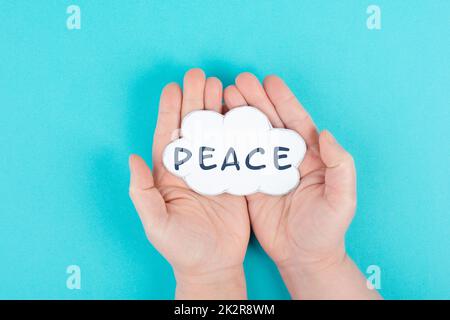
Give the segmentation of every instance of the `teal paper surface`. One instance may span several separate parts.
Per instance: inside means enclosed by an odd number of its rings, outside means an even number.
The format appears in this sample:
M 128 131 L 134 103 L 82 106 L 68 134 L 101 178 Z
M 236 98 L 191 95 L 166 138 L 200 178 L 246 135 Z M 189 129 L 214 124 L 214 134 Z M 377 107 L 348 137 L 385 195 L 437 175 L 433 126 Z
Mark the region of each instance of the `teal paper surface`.
M 230 84 L 239 72 L 250 71 L 261 77 L 274 72 L 283 77 L 309 111 L 320 129 L 329 129 L 354 156 L 358 172 L 358 210 L 347 236 L 347 248 L 363 273 L 371 264 L 381 267 L 381 295 L 395 299 L 450 298 L 450 211 L 449 198 L 450 48 L 449 1 L 298 1 L 95 1 L 89 0 L 3 1 L 0 8 L 0 298 L 122 299 L 171 299 L 174 295 L 175 282 L 169 265 L 147 241 L 138 217 L 128 196 L 128 157 L 133 151 L 151 162 L 151 147 L 160 91 L 168 81 L 181 81 L 187 68 L 198 67 Z M 253 299 L 283 299 L 290 298 L 276 268 L 253 238 L 245 262 L 249 297 Z M 69 290 L 66 286 L 66 267 L 77 264 L 81 269 L 81 290 Z M 381 7 L 381 30 L 368 30 L 366 9 L 371 3 Z M 68 30 L 66 9 L 73 3 L 81 8 L 81 30 Z

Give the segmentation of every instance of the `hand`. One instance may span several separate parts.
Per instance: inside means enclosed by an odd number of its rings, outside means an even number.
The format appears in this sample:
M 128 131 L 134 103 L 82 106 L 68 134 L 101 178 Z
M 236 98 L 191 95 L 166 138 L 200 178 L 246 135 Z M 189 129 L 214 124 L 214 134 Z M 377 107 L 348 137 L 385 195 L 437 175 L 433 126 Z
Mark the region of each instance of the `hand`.
M 244 105 L 251 105 L 257 107 L 268 116 L 273 126 L 295 130 L 304 138 L 307 145 L 305 158 L 300 167 L 301 181 L 297 189 L 284 196 L 272 196 L 261 194 L 247 196 L 251 225 L 258 240 L 264 249 L 277 265 L 291 293 L 294 298 L 357 298 L 376 297 L 376 293 L 367 291 L 365 280 L 346 254 L 344 239 L 346 231 L 354 215 L 356 204 L 356 177 L 354 163 L 351 155 L 342 148 L 327 130 L 319 134 L 315 125 L 309 115 L 282 80 L 275 76 L 267 76 L 263 87 L 256 77 L 249 73 L 243 73 L 236 78 L 236 84 L 226 88 L 223 96 L 228 109 Z M 336 297 L 330 287 L 334 282 L 337 286 L 341 285 L 347 287 L 346 293 Z M 350 283 L 337 283 L 332 278 L 349 280 Z
M 202 196 L 189 189 L 182 180 L 167 172 L 162 163 L 163 148 L 172 140 L 174 132 L 180 128 L 180 119 L 190 111 L 204 109 L 222 112 L 222 83 L 216 78 L 206 78 L 201 69 L 192 69 L 184 76 L 183 93 L 178 85 L 173 83 L 166 86 L 161 94 L 158 120 L 154 136 L 153 153 L 153 174 L 142 158 L 135 155 L 130 156 L 130 195 L 139 214 L 148 238 L 156 248 L 169 262 L 173 268 L 177 283 L 176 297 L 183 299 L 201 298 L 206 299 L 225 298 L 238 299 L 246 298 L 245 279 L 242 266 L 249 239 L 250 227 L 245 198 L 224 194 L 217 196 Z

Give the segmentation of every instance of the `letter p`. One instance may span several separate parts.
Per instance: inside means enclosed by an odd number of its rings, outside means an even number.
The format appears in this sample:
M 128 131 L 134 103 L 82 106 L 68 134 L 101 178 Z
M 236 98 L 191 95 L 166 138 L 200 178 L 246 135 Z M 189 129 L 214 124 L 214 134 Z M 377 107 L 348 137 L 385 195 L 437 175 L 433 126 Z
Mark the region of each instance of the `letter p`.
M 192 152 L 185 148 L 179 147 L 175 147 L 174 160 L 174 167 L 176 171 L 178 171 L 180 166 L 188 161 L 192 156 Z M 184 153 L 186 156 L 182 159 L 181 160 L 179 155 L 180 153 Z

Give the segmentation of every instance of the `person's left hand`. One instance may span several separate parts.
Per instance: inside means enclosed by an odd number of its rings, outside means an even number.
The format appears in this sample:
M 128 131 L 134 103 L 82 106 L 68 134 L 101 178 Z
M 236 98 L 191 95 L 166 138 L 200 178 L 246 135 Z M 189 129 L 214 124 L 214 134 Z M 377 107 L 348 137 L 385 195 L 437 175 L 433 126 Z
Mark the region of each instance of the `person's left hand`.
M 178 84 L 173 83 L 166 86 L 161 95 L 158 120 L 153 143 L 153 174 L 140 156 L 130 156 L 130 195 L 139 214 L 149 240 L 173 267 L 177 283 L 176 297 L 185 299 L 200 298 L 208 299 L 221 298 L 241 299 L 246 297 L 245 279 L 242 265 L 249 240 L 250 228 L 246 198 L 224 194 L 216 196 L 202 196 L 189 189 L 181 179 L 170 174 L 164 167 L 162 161 L 163 149 L 170 143 L 184 116 L 191 111 L 205 109 L 222 112 L 222 83 L 216 78 L 207 78 L 201 69 L 192 69 L 186 73 L 184 79 L 183 94 Z

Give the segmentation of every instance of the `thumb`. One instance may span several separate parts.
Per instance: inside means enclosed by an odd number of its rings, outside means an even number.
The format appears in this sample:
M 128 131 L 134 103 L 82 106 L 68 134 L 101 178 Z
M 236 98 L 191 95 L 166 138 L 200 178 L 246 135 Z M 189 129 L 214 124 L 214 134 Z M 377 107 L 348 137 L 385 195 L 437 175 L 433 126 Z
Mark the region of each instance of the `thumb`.
M 137 155 L 131 155 L 129 159 L 130 175 L 130 180 L 129 193 L 133 203 L 139 215 L 147 235 L 150 240 L 161 228 L 163 223 L 167 217 L 165 202 L 157 188 L 155 187 L 152 173 L 150 169 L 142 158 Z
M 354 163 L 352 156 L 339 144 L 329 131 L 325 130 L 319 135 L 320 155 L 322 160 L 326 166 L 325 181 L 325 197 L 333 208 L 338 211 L 347 210 L 353 214 L 356 206 L 356 175 Z

